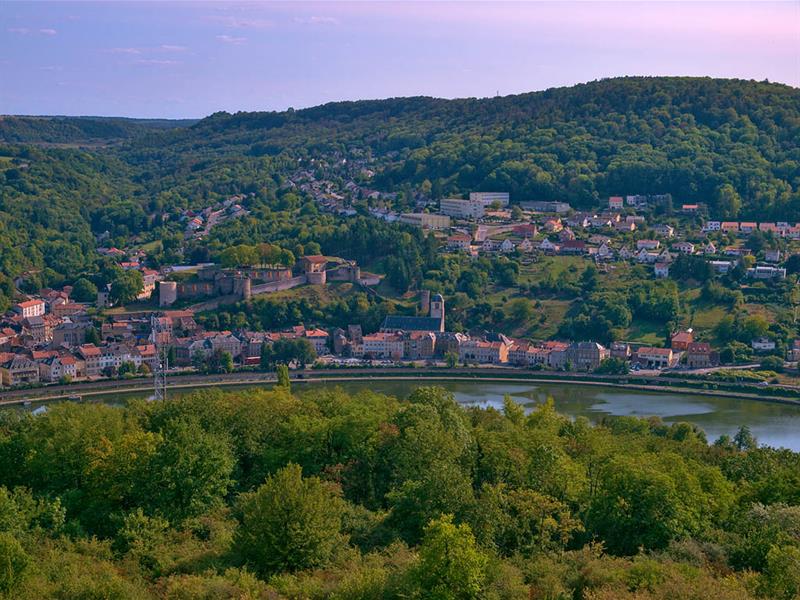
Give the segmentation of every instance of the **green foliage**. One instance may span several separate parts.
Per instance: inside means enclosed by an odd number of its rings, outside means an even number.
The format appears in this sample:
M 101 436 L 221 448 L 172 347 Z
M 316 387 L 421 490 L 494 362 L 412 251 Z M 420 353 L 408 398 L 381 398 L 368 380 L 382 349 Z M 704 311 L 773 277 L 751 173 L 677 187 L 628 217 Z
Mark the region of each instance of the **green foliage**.
M 324 564 L 332 555 L 337 544 L 342 542 L 340 534 L 342 510 L 341 501 L 333 488 L 315 477 L 304 478 L 300 467 L 295 464 L 290 464 L 272 476 L 254 492 L 244 495 L 240 501 L 241 525 L 237 532 L 236 547 L 247 563 L 259 573 L 265 575 L 286 571 L 294 571 Z
M 9 597 L 20 584 L 30 563 L 30 558 L 20 544 L 10 533 L 0 532 L 0 593 Z
M 290 390 L 291 384 L 289 374 L 288 366 L 284 364 L 279 364 L 276 369 L 277 381 L 277 386 Z
M 0 575 L 14 584 L 8 598 L 286 597 L 291 598 L 490 598 L 523 600 L 532 592 L 542 598 L 652 599 L 683 598 L 741 600 L 793 597 L 800 535 L 800 454 L 758 446 L 747 428 L 708 447 L 703 432 L 688 422 L 666 425 L 658 419 L 610 418 L 594 426 L 585 419 L 568 420 L 547 401 L 528 413 L 507 397 L 502 410 L 459 407 L 448 392 L 434 387 L 419 387 L 404 401 L 367 391 L 352 397 L 337 388 L 312 389 L 297 396 L 280 386 L 270 389 L 198 392 L 159 403 L 135 401 L 118 408 L 87 404 L 59 404 L 37 417 L 14 411 L 0 412 Z
M 486 572 L 488 560 L 478 547 L 468 525 L 464 524 L 454 525 L 452 515 L 444 515 L 439 519 L 433 520 L 426 526 L 423 540 L 420 549 L 420 562 L 415 577 L 420 590 L 420 597 L 440 600 L 481 599 L 487 576 Z

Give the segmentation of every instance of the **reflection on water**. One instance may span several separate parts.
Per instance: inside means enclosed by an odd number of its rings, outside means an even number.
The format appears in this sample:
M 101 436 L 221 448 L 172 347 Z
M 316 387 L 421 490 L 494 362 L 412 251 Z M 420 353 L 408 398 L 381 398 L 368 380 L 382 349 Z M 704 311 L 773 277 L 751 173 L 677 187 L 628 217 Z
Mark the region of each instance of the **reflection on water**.
M 595 422 L 606 415 L 646 417 L 659 416 L 667 423 L 687 421 L 702 427 L 711 441 L 723 434 L 733 435 L 741 425 L 748 425 L 760 443 L 800 451 L 800 407 L 770 402 L 710 396 L 638 391 L 597 386 L 562 384 L 542 384 L 517 382 L 445 381 L 397 381 L 366 380 L 336 383 L 349 392 L 368 390 L 404 398 L 421 385 L 439 385 L 452 392 L 459 403 L 469 406 L 502 408 L 504 395 L 508 394 L 529 411 L 549 397 L 553 398 L 558 411 L 571 416 L 584 416 Z M 129 394 L 97 397 L 97 401 L 119 405 L 130 399 L 147 397 L 146 393 Z M 294 382 L 294 391 L 310 391 L 317 387 L 335 385 L 330 383 Z M 175 396 L 190 392 L 173 390 L 170 395 Z

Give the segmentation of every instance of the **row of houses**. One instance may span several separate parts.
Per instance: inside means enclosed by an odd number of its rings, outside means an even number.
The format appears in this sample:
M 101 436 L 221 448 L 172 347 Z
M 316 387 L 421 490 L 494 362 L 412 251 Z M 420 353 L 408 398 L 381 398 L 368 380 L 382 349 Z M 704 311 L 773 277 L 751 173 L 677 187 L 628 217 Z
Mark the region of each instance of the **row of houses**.
M 800 222 L 793 225 L 787 222 L 762 222 L 758 223 L 754 222 L 718 221 L 711 220 L 704 223 L 702 229 L 703 233 L 719 232 L 745 235 L 749 235 L 755 231 L 759 231 L 763 233 L 770 232 L 786 239 L 800 240 Z

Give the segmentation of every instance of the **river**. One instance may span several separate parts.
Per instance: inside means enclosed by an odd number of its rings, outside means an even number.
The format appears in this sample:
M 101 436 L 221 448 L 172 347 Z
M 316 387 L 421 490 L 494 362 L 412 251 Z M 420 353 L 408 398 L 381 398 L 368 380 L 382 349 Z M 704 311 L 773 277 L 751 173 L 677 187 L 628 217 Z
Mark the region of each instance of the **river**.
M 800 406 L 796 406 L 757 400 L 663 392 L 651 392 L 611 387 L 559 384 L 541 384 L 532 382 L 450 381 L 433 382 L 371 380 L 367 381 L 329 383 L 293 382 L 293 389 L 298 393 L 311 392 L 318 386 L 338 385 L 349 392 L 368 390 L 404 398 L 421 385 L 439 385 L 452 392 L 459 403 L 473 406 L 502 408 L 505 393 L 530 410 L 549 396 L 553 398 L 557 411 L 570 416 L 584 416 L 594 421 L 608 415 L 645 417 L 659 416 L 667 423 L 687 421 L 702 427 L 711 442 L 724 433 L 733 436 L 741 425 L 748 425 L 761 444 L 800 451 Z M 145 397 L 140 392 L 118 395 L 106 395 L 93 397 L 97 401 L 118 404 L 128 399 Z M 174 390 L 171 396 L 189 392 Z M 222 389 L 235 389 L 239 386 L 227 386 Z
M 572 416 L 584 416 L 593 421 L 608 415 L 645 417 L 659 416 L 667 423 L 683 421 L 694 423 L 705 431 L 710 442 L 724 434 L 733 436 L 741 425 L 748 425 L 760 443 L 800 451 L 800 407 L 776 403 L 723 397 L 642 391 L 598 386 L 501 382 L 465 382 L 443 381 L 435 383 L 452 392 L 459 404 L 485 407 L 502 408 L 504 395 L 509 394 L 514 400 L 530 409 L 551 396 L 559 412 Z M 349 392 L 368 390 L 406 398 L 416 387 L 429 384 L 411 381 L 365 381 L 361 382 L 343 382 L 339 384 Z M 296 392 L 331 384 L 294 384 Z

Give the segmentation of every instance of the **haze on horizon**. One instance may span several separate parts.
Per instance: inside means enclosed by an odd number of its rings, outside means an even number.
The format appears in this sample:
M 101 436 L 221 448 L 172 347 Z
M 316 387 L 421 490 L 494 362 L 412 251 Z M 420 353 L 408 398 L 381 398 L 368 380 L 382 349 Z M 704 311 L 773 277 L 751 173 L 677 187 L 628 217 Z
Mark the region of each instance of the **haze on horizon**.
M 167 2 L 5 2 L 0 17 L 0 114 L 125 116 L 132 117 L 199 118 L 217 111 L 272 110 L 307 107 L 331 101 L 401 96 L 474 97 L 514 94 L 624 75 L 686 75 L 768 80 L 800 87 L 800 1 L 783 2 L 534 2 L 530 3 L 436 2 L 295 2 L 289 3 Z

